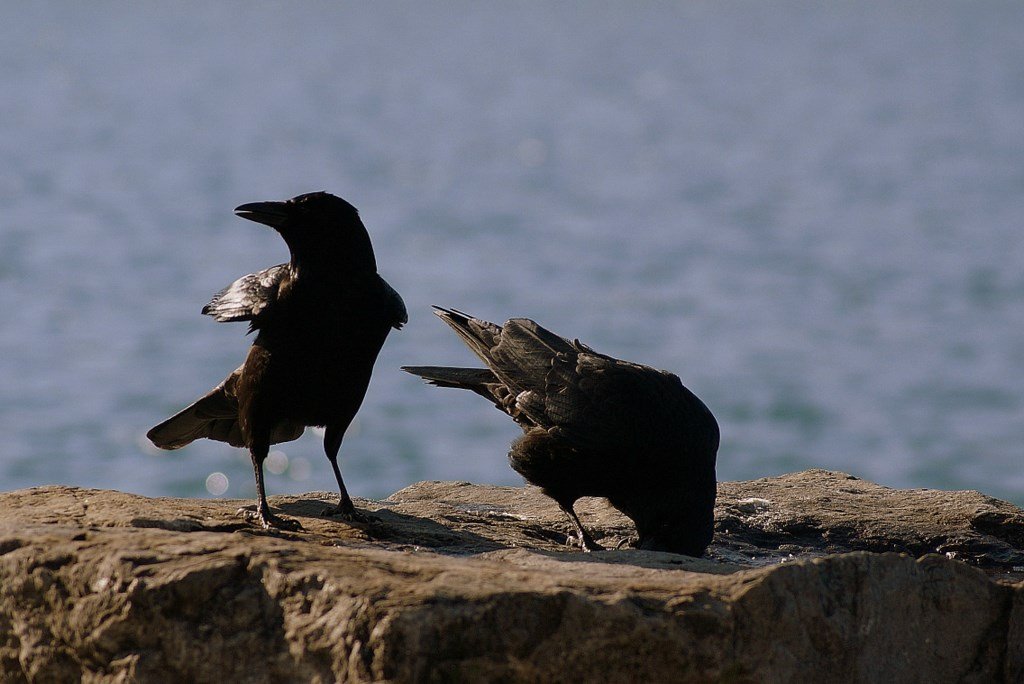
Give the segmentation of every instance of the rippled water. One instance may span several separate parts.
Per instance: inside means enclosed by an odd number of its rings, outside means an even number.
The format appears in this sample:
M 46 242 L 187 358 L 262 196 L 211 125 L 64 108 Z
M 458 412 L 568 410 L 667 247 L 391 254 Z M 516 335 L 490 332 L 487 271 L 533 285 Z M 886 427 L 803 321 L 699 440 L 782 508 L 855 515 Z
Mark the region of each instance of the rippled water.
M 608 353 L 672 370 L 712 408 L 722 425 L 721 479 L 751 478 L 814 466 L 839 469 L 891 485 L 980 489 L 1024 504 L 1024 230 L 1024 7 L 1019 3 L 747 3 L 500 5 L 470 3 L 262 6 L 240 3 L 119 4 L 65 2 L 0 7 L 0 436 L 0 490 L 57 482 L 154 494 L 250 496 L 254 489 L 246 455 L 225 445 L 201 442 L 174 454 L 155 454 L 141 437 L 148 427 L 210 388 L 241 361 L 248 344 L 243 325 L 219 325 L 198 313 L 210 295 L 240 275 L 284 260 L 284 246 L 271 231 L 232 216 L 239 203 L 327 188 L 358 205 L 375 241 L 381 272 L 404 296 L 413 320 L 386 345 L 365 404 L 341 451 L 350 491 L 378 497 L 421 478 L 518 484 L 503 455 L 517 428 L 477 396 L 425 386 L 396 369 L 403 363 L 470 363 L 469 352 L 429 311 L 429 304 L 453 305 L 494 321 L 522 314 Z M 317 436 L 308 434 L 274 455 L 271 493 L 334 488 Z

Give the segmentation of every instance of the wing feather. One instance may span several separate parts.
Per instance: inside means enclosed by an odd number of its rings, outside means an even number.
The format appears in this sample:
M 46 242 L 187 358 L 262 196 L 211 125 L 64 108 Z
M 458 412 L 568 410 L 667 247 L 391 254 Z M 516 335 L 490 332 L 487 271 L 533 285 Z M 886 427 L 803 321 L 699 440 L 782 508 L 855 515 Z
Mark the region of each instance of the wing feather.
M 213 296 L 210 302 L 203 308 L 202 313 L 211 316 L 218 322 L 253 321 L 276 299 L 281 282 L 289 273 L 289 264 L 280 264 L 256 273 L 243 276 Z
M 602 354 L 576 340 L 570 341 L 525 318 L 510 319 L 502 327 L 453 309 L 434 309 L 494 374 L 493 380 L 482 370 L 421 367 L 405 369 L 442 386 L 465 387 L 489 398 L 527 431 L 539 428 L 587 452 L 630 451 L 643 453 L 662 443 L 678 441 L 691 429 L 708 436 L 717 450 L 718 427 L 709 410 L 674 374 Z
M 226 442 L 235 447 L 247 446 L 239 423 L 236 387 L 242 371 L 240 366 L 216 387 L 192 404 L 153 428 L 147 433 L 147 437 L 159 448 L 171 450 L 183 447 L 197 439 L 206 438 Z M 304 432 L 304 425 L 290 421 L 281 421 L 271 429 L 270 440 L 272 444 L 290 441 L 298 438 Z

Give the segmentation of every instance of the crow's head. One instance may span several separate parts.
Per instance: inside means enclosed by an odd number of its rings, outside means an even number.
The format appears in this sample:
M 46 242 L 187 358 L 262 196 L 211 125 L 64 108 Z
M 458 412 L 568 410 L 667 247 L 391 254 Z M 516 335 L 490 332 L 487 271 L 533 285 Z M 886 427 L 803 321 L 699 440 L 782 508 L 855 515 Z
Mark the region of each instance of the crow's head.
M 709 480 L 699 485 L 692 481 L 686 486 L 667 487 L 663 491 L 655 485 L 636 501 L 631 501 L 627 507 L 629 516 L 634 520 L 639 536 L 636 548 L 682 554 L 700 557 L 714 538 L 714 506 L 716 495 L 716 486 L 713 472 Z
M 244 204 L 234 210 L 238 216 L 272 227 L 284 238 L 292 253 L 293 258 L 301 261 L 318 260 L 344 262 L 351 268 L 377 270 L 369 237 L 355 207 L 345 200 L 326 192 L 314 192 L 300 195 L 285 201 L 273 201 Z
M 712 540 L 714 532 L 713 518 L 696 520 L 688 517 L 678 519 L 663 521 L 647 529 L 640 530 L 638 525 L 639 539 L 636 546 L 640 549 L 675 553 L 697 557 L 701 557 Z

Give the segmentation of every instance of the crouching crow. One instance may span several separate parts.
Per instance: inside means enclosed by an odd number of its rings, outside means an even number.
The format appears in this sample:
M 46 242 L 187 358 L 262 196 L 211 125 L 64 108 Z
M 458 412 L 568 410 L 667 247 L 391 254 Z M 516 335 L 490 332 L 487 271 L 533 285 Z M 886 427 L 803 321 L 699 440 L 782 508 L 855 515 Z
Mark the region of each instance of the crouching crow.
M 511 319 L 501 326 L 456 311 L 435 307 L 435 311 L 486 365 L 487 369 L 416 366 L 402 368 L 438 386 L 468 389 L 489 400 L 518 423 L 526 434 L 514 442 L 508 455 L 512 468 L 555 500 L 571 520 L 584 550 L 601 550 L 573 511 L 577 498 L 600 495 L 635 522 L 639 537 L 638 548 L 700 556 L 712 540 L 716 491 L 715 467 L 720 428 L 711 412 L 674 374 L 603 355 L 575 340 L 566 340 L 528 319 Z

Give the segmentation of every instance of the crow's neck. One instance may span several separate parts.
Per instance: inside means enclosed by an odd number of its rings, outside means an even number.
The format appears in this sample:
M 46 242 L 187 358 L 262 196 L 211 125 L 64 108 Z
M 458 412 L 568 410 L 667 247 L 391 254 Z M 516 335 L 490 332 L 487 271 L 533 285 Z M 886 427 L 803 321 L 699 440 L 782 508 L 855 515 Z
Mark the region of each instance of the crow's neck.
M 293 279 L 299 279 L 312 277 L 316 279 L 337 280 L 357 279 L 361 277 L 367 277 L 376 274 L 376 263 L 371 251 L 370 255 L 338 254 L 327 251 L 296 254 L 293 250 L 289 264 Z

